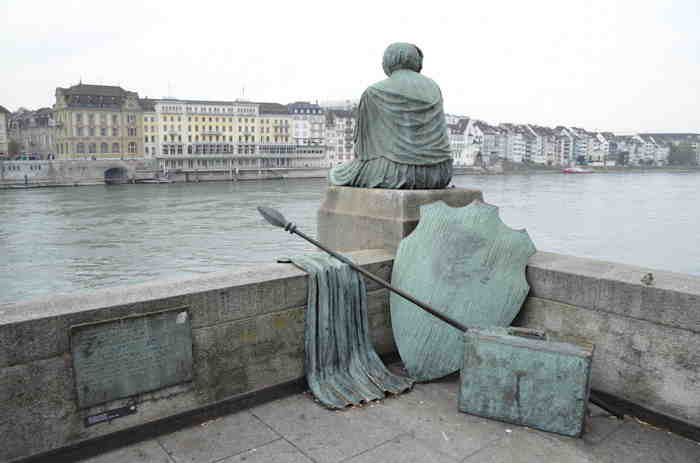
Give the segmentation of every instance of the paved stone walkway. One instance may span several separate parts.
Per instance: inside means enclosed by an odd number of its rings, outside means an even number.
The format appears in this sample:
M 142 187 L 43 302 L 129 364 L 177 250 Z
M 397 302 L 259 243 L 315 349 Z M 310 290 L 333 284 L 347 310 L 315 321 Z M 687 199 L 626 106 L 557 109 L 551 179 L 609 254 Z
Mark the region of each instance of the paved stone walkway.
M 251 463 L 274 462 L 290 463 L 435 462 L 496 463 L 573 462 L 629 463 L 648 462 L 671 463 L 700 463 L 700 444 L 629 418 L 620 422 L 593 405 L 588 423 L 589 430 L 583 439 L 569 438 L 460 413 L 457 409 L 458 378 L 452 377 L 436 382 L 418 385 L 409 393 L 357 408 L 340 411 L 330 411 L 319 406 L 308 393 L 291 396 L 88 459 L 88 463 L 135 463 L 148 462 L 171 463 Z

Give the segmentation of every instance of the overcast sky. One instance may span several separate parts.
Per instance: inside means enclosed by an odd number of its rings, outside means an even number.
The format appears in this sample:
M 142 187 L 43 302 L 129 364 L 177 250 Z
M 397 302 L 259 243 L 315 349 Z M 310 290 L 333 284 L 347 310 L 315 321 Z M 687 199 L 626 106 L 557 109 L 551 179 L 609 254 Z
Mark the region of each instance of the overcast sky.
M 149 0 L 133 1 L 73 0 L 52 1 L 0 0 L 0 104 L 13 111 L 22 105 L 31 109 L 53 105 L 55 86 L 67 87 L 78 82 L 118 85 L 147 97 L 162 97 L 169 93 L 179 98 L 230 100 L 241 97 L 244 87 L 246 99 L 286 103 L 294 101 L 359 98 L 365 87 L 382 78 L 381 59 L 385 47 L 393 41 L 415 42 L 425 53 L 423 73 L 436 80 L 443 90 L 446 111 L 489 121 L 581 126 L 591 130 L 636 131 L 700 131 L 700 0 L 480 1 L 283 1 L 207 1 Z

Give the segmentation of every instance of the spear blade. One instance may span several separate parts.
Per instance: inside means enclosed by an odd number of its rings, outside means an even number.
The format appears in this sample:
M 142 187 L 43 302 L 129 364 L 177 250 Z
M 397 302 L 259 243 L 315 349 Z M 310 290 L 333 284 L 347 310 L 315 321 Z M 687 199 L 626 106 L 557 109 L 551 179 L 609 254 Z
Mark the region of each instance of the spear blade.
M 265 220 L 272 225 L 281 228 L 285 228 L 288 222 L 284 216 L 280 212 L 275 209 L 262 206 L 257 207 L 258 212 L 262 215 Z
M 295 224 L 287 221 L 285 217 L 278 211 L 272 208 L 262 206 L 258 206 L 257 209 L 262 216 L 272 225 L 282 228 L 292 234 L 295 234 L 339 260 L 346 264 L 366 277 L 376 282 L 385 288 L 393 292 L 454 327 L 464 332 L 467 331 L 468 327 L 444 314 L 441 313 L 422 302 L 414 298 L 410 295 L 398 289 L 393 287 L 387 282 L 357 265 L 344 256 L 326 247 L 322 244 L 297 229 Z

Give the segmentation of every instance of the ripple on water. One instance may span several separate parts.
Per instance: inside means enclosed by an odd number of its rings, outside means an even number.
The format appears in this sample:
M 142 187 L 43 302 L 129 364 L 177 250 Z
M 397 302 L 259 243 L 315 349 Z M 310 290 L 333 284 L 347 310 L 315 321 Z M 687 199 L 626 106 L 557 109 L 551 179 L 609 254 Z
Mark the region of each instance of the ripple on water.
M 140 282 L 160 278 L 179 277 L 273 262 L 275 258 L 313 251 L 311 245 L 264 223 L 254 208 L 260 204 L 278 208 L 305 232 L 315 237 L 317 208 L 326 185 L 325 179 L 205 184 L 172 184 L 147 188 L 143 185 L 25 190 L 0 193 L 0 239 L 3 257 L 0 261 L 0 304 L 36 296 Z M 525 228 L 539 249 L 700 275 L 700 247 L 695 245 L 700 222 L 696 201 L 699 173 L 636 173 L 577 176 L 555 175 L 455 177 L 455 185 L 482 189 L 486 201 L 499 207 L 504 222 L 514 229 Z

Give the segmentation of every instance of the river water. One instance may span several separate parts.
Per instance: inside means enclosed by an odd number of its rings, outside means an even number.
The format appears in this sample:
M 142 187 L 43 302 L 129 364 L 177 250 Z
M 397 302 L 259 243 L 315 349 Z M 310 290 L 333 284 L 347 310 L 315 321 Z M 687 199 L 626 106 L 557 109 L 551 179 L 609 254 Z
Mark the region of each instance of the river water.
M 16 190 L 0 190 L 0 304 L 35 297 L 231 269 L 251 264 L 272 262 L 274 258 L 312 250 L 301 240 L 265 224 L 254 209 L 258 204 L 278 208 L 304 231 L 315 237 L 317 211 L 326 180 L 301 179 L 226 183 L 97 186 Z M 482 188 L 485 200 L 500 207 L 503 222 L 514 228 L 526 228 L 538 249 L 700 275 L 700 193 L 700 173 L 637 172 L 582 175 L 540 174 L 531 175 L 457 176 L 453 182 L 458 186 Z

